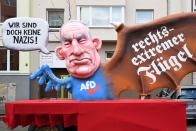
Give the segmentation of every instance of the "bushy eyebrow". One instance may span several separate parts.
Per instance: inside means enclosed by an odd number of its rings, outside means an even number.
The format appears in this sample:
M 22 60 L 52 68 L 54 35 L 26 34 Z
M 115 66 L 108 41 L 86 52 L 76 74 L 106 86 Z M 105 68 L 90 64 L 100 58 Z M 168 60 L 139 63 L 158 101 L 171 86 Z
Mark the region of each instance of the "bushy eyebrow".
M 63 36 L 61 38 L 62 41 L 72 41 L 72 38 L 71 37 Z
M 89 38 L 87 35 L 82 33 L 82 34 L 77 35 L 76 38 L 78 40 L 82 39 L 86 39 Z
M 89 37 L 89 36 L 83 33 L 81 34 L 79 34 L 75 37 L 74 38 L 75 39 L 78 41 L 78 40 L 83 39 L 88 39 Z M 61 39 L 63 41 L 67 41 L 71 42 L 73 38 L 71 38 L 73 37 L 69 37 L 65 35 L 66 36 L 62 36 Z

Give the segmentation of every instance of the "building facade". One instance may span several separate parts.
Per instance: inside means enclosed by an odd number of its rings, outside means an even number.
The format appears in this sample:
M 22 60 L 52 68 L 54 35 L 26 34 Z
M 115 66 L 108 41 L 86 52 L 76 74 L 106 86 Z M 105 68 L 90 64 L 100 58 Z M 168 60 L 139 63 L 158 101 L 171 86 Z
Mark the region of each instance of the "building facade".
M 0 34 L 0 58 L 1 56 L 0 63 L 0 83 L 7 85 L 10 84 L 16 86 L 15 94 L 16 98 L 14 99 L 29 99 L 30 97 L 30 84 L 29 77 L 30 71 L 29 58 L 29 53 L 27 52 L 22 52 L 11 50 L 7 50 L 7 49 L 3 47 L 2 38 L 2 22 L 0 28 L 1 29 Z M 28 0 L 22 0 L 18 1 L 14 0 L 1 0 L 1 22 L 9 18 L 16 17 L 25 16 L 29 17 L 29 13 L 27 13 L 29 9 L 29 7 L 25 6 L 28 4 Z
M 102 41 L 102 48 L 100 52 L 101 59 L 103 63 L 107 62 L 112 56 L 115 49 L 116 44 L 117 34 L 114 29 L 111 23 L 123 23 L 132 25 L 139 24 L 151 21 L 155 19 L 176 13 L 185 12 L 189 12 L 196 11 L 196 4 L 195 0 L 147 0 L 149 1 L 141 0 L 107 0 L 109 1 L 101 0 L 97 1 L 93 0 L 30 0 L 17 0 L 17 17 L 23 16 L 32 17 L 36 17 L 41 18 L 48 21 L 50 28 L 49 32 L 48 47 L 47 47 L 51 54 L 47 56 L 37 51 L 27 52 L 19 52 L 19 67 L 18 71 L 14 73 L 10 71 L 0 72 L 0 80 L 4 82 L 9 82 L 8 80 L 15 82 L 17 87 L 16 94 L 17 99 L 21 99 L 26 98 L 34 99 L 46 97 L 55 96 L 56 92 L 52 91 L 52 93 L 46 94 L 43 93 L 43 87 L 39 88 L 36 81 L 31 81 L 31 82 L 27 79 L 30 73 L 34 72 L 39 68 L 41 64 L 46 63 L 50 65 L 57 76 L 61 77 L 65 77 L 68 73 L 65 67 L 63 62 L 58 60 L 55 55 L 55 48 L 60 45 L 59 30 L 62 24 L 75 19 L 80 20 L 84 23 L 89 26 L 91 33 L 93 37 L 99 37 Z M 192 73 L 187 75 L 182 82 L 182 85 L 192 85 L 196 84 L 196 73 Z M 21 85 L 22 82 L 18 83 L 14 81 L 22 81 L 25 85 Z M 130 93 L 126 93 L 122 96 L 126 96 Z M 28 96 L 24 95 L 27 94 Z

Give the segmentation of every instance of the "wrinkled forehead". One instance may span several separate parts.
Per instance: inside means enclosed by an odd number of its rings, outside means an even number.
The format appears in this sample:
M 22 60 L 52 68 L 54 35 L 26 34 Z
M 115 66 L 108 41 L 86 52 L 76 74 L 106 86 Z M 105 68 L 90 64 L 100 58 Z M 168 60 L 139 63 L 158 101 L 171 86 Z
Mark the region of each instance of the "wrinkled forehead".
M 70 23 L 63 25 L 61 28 L 61 32 L 60 30 L 61 37 L 66 36 L 70 37 L 74 37 L 81 34 L 86 35 L 88 37 L 90 37 L 90 35 L 88 27 L 84 26 L 82 23 L 76 22 L 72 22 L 74 23 Z

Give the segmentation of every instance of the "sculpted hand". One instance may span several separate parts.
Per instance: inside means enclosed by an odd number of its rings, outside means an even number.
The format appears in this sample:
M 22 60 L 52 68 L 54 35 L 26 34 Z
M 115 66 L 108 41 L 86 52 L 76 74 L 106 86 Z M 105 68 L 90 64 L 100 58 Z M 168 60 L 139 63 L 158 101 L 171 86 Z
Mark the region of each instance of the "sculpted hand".
M 54 75 L 54 74 L 50 68 L 47 64 L 45 64 L 41 66 L 42 67 L 37 70 L 37 71 L 30 75 L 30 79 L 32 80 L 39 76 L 39 82 L 38 80 L 39 85 L 43 85 L 47 78 L 49 81 L 47 83 L 45 90 L 45 92 L 47 92 L 51 90 L 53 86 L 54 88 L 55 86 L 55 88 L 58 92 L 62 86 L 67 89 L 71 87 L 71 79 L 72 79 L 71 77 L 63 79 L 60 79 Z

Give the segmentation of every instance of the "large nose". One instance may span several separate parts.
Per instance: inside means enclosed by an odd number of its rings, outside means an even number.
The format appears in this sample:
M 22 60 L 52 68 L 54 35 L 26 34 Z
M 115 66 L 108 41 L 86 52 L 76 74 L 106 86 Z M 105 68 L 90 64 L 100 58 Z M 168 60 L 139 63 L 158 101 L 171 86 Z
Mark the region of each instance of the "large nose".
M 84 51 L 80 44 L 79 44 L 77 40 L 73 39 L 72 41 L 73 49 L 73 54 L 76 55 L 81 55 L 83 52 Z

